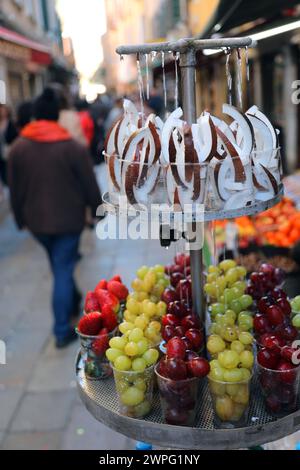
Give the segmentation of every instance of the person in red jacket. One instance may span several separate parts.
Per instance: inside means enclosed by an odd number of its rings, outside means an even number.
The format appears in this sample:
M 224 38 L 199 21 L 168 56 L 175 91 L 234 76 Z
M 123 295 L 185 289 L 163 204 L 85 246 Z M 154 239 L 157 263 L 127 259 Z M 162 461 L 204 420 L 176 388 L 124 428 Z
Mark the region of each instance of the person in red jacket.
M 35 120 L 26 125 L 21 132 L 21 136 L 16 140 L 11 149 L 8 161 L 8 180 L 10 189 L 11 203 L 17 225 L 21 229 L 27 228 L 44 248 L 47 252 L 54 280 L 53 296 L 52 301 L 54 316 L 54 332 L 58 349 L 64 347 L 77 337 L 71 325 L 71 318 L 78 304 L 78 294 L 73 276 L 75 267 L 79 257 L 78 250 L 81 233 L 85 225 L 86 208 L 90 207 L 94 217 L 101 200 L 101 195 L 96 181 L 88 151 L 84 146 L 72 139 L 68 131 L 58 124 L 59 112 L 59 104 L 53 90 L 47 88 L 34 104 L 33 112 Z
M 80 122 L 83 133 L 86 139 L 87 143 L 90 149 L 94 136 L 95 129 L 94 122 L 89 112 L 89 108 L 88 104 L 86 100 L 79 100 L 76 104 L 76 108 L 79 114 Z

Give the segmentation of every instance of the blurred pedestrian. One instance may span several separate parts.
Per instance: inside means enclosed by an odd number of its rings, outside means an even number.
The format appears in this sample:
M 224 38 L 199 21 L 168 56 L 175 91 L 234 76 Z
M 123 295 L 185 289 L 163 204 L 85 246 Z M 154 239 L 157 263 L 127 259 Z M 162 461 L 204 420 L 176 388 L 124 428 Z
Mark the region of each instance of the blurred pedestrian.
M 112 126 L 118 118 L 122 116 L 123 112 L 123 97 L 117 97 L 113 106 L 107 117 L 107 118 L 105 122 L 105 130 L 107 133 Z
M 57 348 L 65 347 L 77 337 L 71 326 L 72 315 L 78 313 L 80 297 L 73 276 L 75 267 L 79 258 L 78 251 L 80 236 L 85 224 L 86 207 L 90 207 L 94 216 L 101 201 L 101 197 L 87 149 L 71 138 L 71 134 L 58 123 L 59 113 L 59 103 L 53 89 L 46 89 L 34 104 L 34 116 L 36 120 L 28 124 L 12 147 L 9 158 L 8 173 L 12 207 L 18 227 L 22 229 L 27 228 L 45 249 L 48 255 L 54 279 L 53 297 L 52 301 L 54 316 L 54 331 Z
M 26 125 L 30 123 L 33 118 L 33 105 L 32 101 L 26 101 L 22 103 L 18 106 L 17 113 L 17 122 L 16 122 L 18 130 L 21 131 Z
M 0 179 L 5 186 L 7 183 L 7 158 L 9 151 L 10 146 L 16 138 L 18 136 L 18 132 L 14 123 L 11 117 L 10 109 L 4 104 L 0 104 Z
M 75 106 L 77 111 L 79 114 L 80 122 L 83 133 L 86 139 L 87 143 L 90 149 L 94 136 L 94 134 L 95 128 L 93 120 L 89 112 L 89 105 L 87 101 L 82 99 L 77 101 Z

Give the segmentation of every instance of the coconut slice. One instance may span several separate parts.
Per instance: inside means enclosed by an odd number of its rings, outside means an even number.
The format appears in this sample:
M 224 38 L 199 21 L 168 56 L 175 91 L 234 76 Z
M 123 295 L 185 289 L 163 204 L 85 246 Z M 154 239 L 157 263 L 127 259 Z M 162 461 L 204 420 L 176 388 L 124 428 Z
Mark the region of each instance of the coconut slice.
M 188 183 L 192 181 L 195 167 L 195 164 L 198 160 L 197 152 L 196 152 L 193 139 L 191 127 L 187 126 L 184 131 L 184 143 L 185 165 L 185 181 Z
M 246 115 L 240 112 L 238 109 L 231 105 L 227 104 L 223 104 L 222 110 L 224 114 L 229 115 L 238 126 L 238 129 L 241 133 L 241 139 L 236 139 L 237 143 L 240 144 L 243 156 L 249 156 L 253 148 L 254 134 L 253 129 L 251 123 Z
M 264 165 L 260 164 L 260 165 L 266 174 L 269 188 L 268 188 L 271 192 L 271 188 L 273 191 L 273 196 L 277 195 L 279 190 L 277 182 L 274 176 L 273 175 Z
M 124 185 L 125 189 L 125 193 L 127 197 L 128 201 L 131 205 L 137 204 L 137 201 L 135 197 L 135 193 L 134 191 L 138 178 L 138 174 L 139 168 L 137 164 L 135 163 L 129 163 L 125 171 L 125 183 Z
M 147 204 L 148 200 L 148 196 L 154 191 L 158 180 L 160 169 L 159 165 L 154 165 L 156 166 L 152 166 L 149 170 L 146 178 L 144 184 L 140 187 L 133 186 L 133 190 L 134 196 L 136 201 L 140 203 Z
M 239 191 L 232 195 L 226 202 L 224 206 L 224 210 L 233 210 L 242 208 L 253 204 L 254 200 L 253 194 L 251 190 L 246 190 L 242 191 Z
M 115 137 L 116 131 L 119 125 L 120 119 L 118 119 L 112 126 L 108 132 L 104 143 L 104 150 L 107 155 L 113 155 L 117 150 L 115 144 Z
M 216 132 L 215 127 L 209 113 L 205 113 L 199 117 L 196 124 L 192 124 L 191 130 L 195 149 L 198 159 L 199 163 L 207 162 L 212 159 L 217 150 L 217 136 Z
M 224 188 L 230 191 L 241 191 L 245 189 L 245 185 L 242 183 L 237 183 L 229 179 L 226 179 L 224 184 Z
M 222 141 L 225 148 L 232 159 L 234 170 L 235 175 L 234 180 L 235 182 L 242 183 L 246 181 L 246 176 L 244 166 L 241 159 L 238 154 L 237 150 L 221 130 L 217 127 L 216 126 L 217 135 L 219 136 Z
M 162 158 L 165 164 L 169 164 L 170 162 L 169 153 L 170 141 L 170 137 L 173 131 L 177 126 L 181 126 L 182 122 L 181 118 L 183 114 L 183 112 L 181 108 L 177 108 L 170 114 L 162 128 L 161 138 L 162 154 Z
M 180 131 L 177 127 L 172 133 L 170 137 L 169 146 L 169 154 L 170 166 L 172 174 L 176 184 L 182 187 L 186 187 L 184 181 L 185 177 L 184 160 L 184 150 L 182 146 L 180 146 L 179 140 L 184 137 L 180 134 Z
M 269 120 L 266 116 L 266 115 L 261 112 L 258 108 L 258 107 L 254 105 L 255 106 L 250 107 L 246 113 L 254 115 L 266 124 L 270 131 L 272 136 L 272 143 L 273 149 L 277 149 L 279 145 L 279 141 L 277 131 Z
M 110 177 L 113 184 L 116 190 L 120 192 L 121 190 L 121 165 L 119 160 L 116 155 L 112 154 L 114 155 L 109 156 L 108 159 L 108 165 Z

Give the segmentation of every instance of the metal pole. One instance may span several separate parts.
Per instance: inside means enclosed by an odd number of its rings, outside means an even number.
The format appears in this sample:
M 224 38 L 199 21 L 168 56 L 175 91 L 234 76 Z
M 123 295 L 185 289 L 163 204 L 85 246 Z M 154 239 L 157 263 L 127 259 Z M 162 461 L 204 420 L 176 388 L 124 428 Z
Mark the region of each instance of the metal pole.
M 196 122 L 196 100 L 195 79 L 196 57 L 196 53 L 195 49 L 189 49 L 185 52 L 181 53 L 180 60 L 182 87 L 182 105 L 185 119 L 189 125 Z M 203 264 L 202 249 L 195 250 L 190 250 L 192 284 L 193 306 L 196 313 L 201 319 L 204 326 L 205 322 L 205 310 L 203 292 Z M 201 222 L 191 224 L 191 231 L 200 230 L 200 226 Z

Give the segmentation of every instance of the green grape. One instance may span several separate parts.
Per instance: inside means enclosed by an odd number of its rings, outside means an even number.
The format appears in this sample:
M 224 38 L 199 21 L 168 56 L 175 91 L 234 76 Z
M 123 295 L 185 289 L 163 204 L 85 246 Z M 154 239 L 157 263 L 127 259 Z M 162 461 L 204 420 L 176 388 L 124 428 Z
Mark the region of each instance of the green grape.
M 234 312 L 238 314 L 238 313 L 242 311 L 243 308 L 242 307 L 241 303 L 239 299 L 235 299 L 230 302 L 230 309 L 234 311 Z
M 141 358 L 137 358 L 132 361 L 132 370 L 136 371 L 137 372 L 144 372 L 147 366 L 145 359 Z
M 212 324 L 211 322 L 210 329 L 210 334 L 217 334 L 217 331 L 218 327 L 217 323 L 213 322 Z
M 211 380 L 209 383 L 210 390 L 212 394 L 213 395 L 220 396 L 224 396 L 226 392 L 226 385 L 222 383 Z
M 142 330 L 143 330 L 147 327 L 149 322 L 145 315 L 141 315 L 135 318 L 134 326 Z
M 248 316 L 245 316 L 238 320 L 238 323 L 240 331 L 244 331 L 246 332 L 252 329 L 253 327 L 253 318 Z
M 156 304 L 153 302 L 149 301 L 143 305 L 143 313 L 150 317 L 155 316 L 157 312 Z
M 241 297 L 240 290 L 241 289 L 237 289 L 239 288 L 233 286 L 231 289 L 232 295 L 233 300 L 238 299 Z
M 227 382 L 235 383 L 240 382 L 243 380 L 243 374 L 239 368 L 232 368 L 228 370 L 225 370 L 224 375 L 224 380 Z
M 149 328 L 153 328 L 154 329 L 158 332 L 162 331 L 161 330 L 161 323 L 158 321 L 151 321 L 149 325 Z
M 240 361 L 240 357 L 238 353 L 235 351 L 230 350 L 226 350 L 218 354 L 218 360 L 221 366 L 225 368 L 226 369 L 236 369 Z
M 215 282 L 218 278 L 218 274 L 216 273 L 209 273 L 207 276 L 207 283 L 210 283 Z
M 225 276 L 221 276 L 214 282 L 216 283 L 218 295 L 223 294 L 224 290 L 225 290 L 227 283 Z
M 239 341 L 245 345 L 249 345 L 253 343 L 253 336 L 248 332 L 241 332 L 238 337 Z
M 138 348 L 138 353 L 139 355 L 143 355 L 149 348 L 149 342 L 146 338 L 142 338 L 137 344 Z
M 146 274 L 143 281 L 144 289 L 148 292 L 150 292 L 154 285 L 155 285 L 157 278 L 155 271 L 154 271 L 150 269 Z
M 144 358 L 147 364 L 147 366 L 150 366 L 156 363 L 158 359 L 159 355 L 159 353 L 156 349 L 152 348 L 151 348 L 143 354 L 143 358 Z
M 123 350 L 124 349 L 127 342 L 125 338 L 123 337 L 116 337 L 118 336 L 111 338 L 109 342 L 109 346 L 116 349 Z
M 155 268 L 153 268 L 156 274 L 164 274 L 165 270 L 164 266 L 159 264 L 158 264 L 153 267 Z
M 150 340 L 153 340 L 154 336 L 155 338 L 157 334 L 157 330 L 154 328 L 149 326 L 145 329 L 144 333 L 145 337 Z
M 209 374 L 209 378 L 211 378 L 212 380 L 221 381 L 221 383 L 224 379 L 224 374 L 225 370 L 223 367 L 219 366 L 220 367 L 215 367 L 212 369 L 211 370 Z
M 229 306 L 233 299 L 232 293 L 231 289 L 227 288 L 224 291 L 224 301 L 225 305 Z
M 250 369 L 253 367 L 254 361 L 254 356 L 252 352 L 246 350 L 240 353 L 240 363 L 243 368 Z
M 165 315 L 167 311 L 167 306 L 165 302 L 161 301 L 156 305 L 156 307 L 157 315 L 161 317 Z
M 229 313 L 225 313 L 223 316 L 223 322 L 225 322 L 225 325 L 228 326 L 234 326 L 235 324 L 235 318 Z
M 241 304 L 243 309 L 246 309 L 252 305 L 253 301 L 252 297 L 249 295 L 245 294 L 241 296 L 239 300 Z
M 132 329 L 129 335 L 129 341 L 137 342 L 143 339 L 144 335 L 143 330 L 141 328 L 135 327 L 137 328 Z
M 250 373 L 249 369 L 241 367 L 240 369 L 243 375 L 243 381 L 248 382 L 251 377 L 251 371 Z
M 151 410 L 151 404 L 148 400 L 144 400 L 143 402 L 138 405 L 134 407 L 134 417 L 138 417 L 137 418 L 146 416 Z
M 213 303 L 210 308 L 211 314 L 213 316 L 217 315 L 218 313 L 222 313 L 221 314 L 225 313 L 225 305 L 221 303 Z
M 137 318 L 137 316 L 132 314 L 129 310 L 125 310 L 123 317 L 125 318 L 123 318 L 126 322 L 133 323 L 134 323 L 136 318 Z
M 215 410 L 217 415 L 221 420 L 222 421 L 229 421 L 234 411 L 234 405 L 232 401 L 229 396 L 225 395 L 226 396 L 217 397 L 216 399 L 215 406 Z
M 143 392 L 145 392 L 147 388 L 147 385 L 145 381 L 142 377 L 137 378 L 134 382 L 134 386 Z
M 222 338 L 226 341 L 231 342 L 237 340 L 238 338 L 237 332 L 235 327 L 229 326 L 225 328 L 224 329 L 222 332 Z
M 131 341 L 127 343 L 124 349 L 125 354 L 129 356 L 134 356 L 138 355 L 139 351 L 139 350 L 138 346 L 136 342 Z
M 137 278 L 132 281 L 131 286 L 134 291 L 138 292 L 143 290 L 143 281 L 140 279 Z
M 140 308 L 140 303 L 134 299 L 128 299 L 126 305 L 127 310 L 128 310 L 134 315 L 138 315 L 141 313 Z
M 217 359 L 212 359 L 214 360 L 211 360 L 209 364 L 210 364 L 211 371 L 214 367 L 215 368 L 218 367 L 219 369 L 220 365 Z
M 231 268 L 226 271 L 225 278 L 229 286 L 232 286 L 238 279 L 238 274 L 235 267 L 234 267 L 232 268 Z
M 212 335 L 208 338 L 207 345 L 207 350 L 208 350 L 210 354 L 216 354 L 221 352 L 225 350 L 226 346 L 225 342 L 223 340 L 220 336 L 216 335 Z
M 143 280 L 149 269 L 147 266 L 143 266 L 139 268 L 137 272 L 137 275 L 139 279 Z
M 234 396 L 233 397 L 233 401 L 236 403 L 244 405 L 247 405 L 249 401 L 249 389 L 247 384 L 238 384 L 237 386 L 236 384 L 237 390 Z
M 137 300 L 140 302 L 145 301 L 143 300 L 148 299 L 148 293 L 144 291 L 139 291 L 141 292 L 138 292 Z
M 114 367 L 118 370 L 123 371 L 127 371 L 131 369 L 131 361 L 127 356 L 123 355 L 122 355 L 118 357 L 117 357 L 114 363 Z
M 218 297 L 218 301 L 223 304 L 225 305 L 225 298 L 223 294 L 219 296 Z
M 229 309 L 225 311 L 226 316 L 229 318 L 229 317 L 232 318 L 232 319 L 235 323 L 237 316 L 237 314 L 232 310 Z
M 217 273 L 219 276 L 221 272 L 220 270 L 217 266 L 211 265 L 210 265 L 208 269 L 208 272 L 211 273 Z
M 300 329 L 300 313 L 298 314 L 296 314 L 292 319 L 292 324 L 295 328 Z
M 150 301 L 151 302 L 155 304 L 157 303 L 160 297 L 160 294 L 158 297 L 155 295 L 150 295 L 149 299 Z
M 121 350 L 114 348 L 108 348 L 106 352 L 106 356 L 109 361 L 113 363 L 119 356 L 123 355 L 123 352 Z
M 300 313 L 300 295 L 299 295 L 295 297 L 291 300 L 290 304 L 291 302 L 292 311 L 296 313 Z
M 134 329 L 134 323 L 127 321 L 120 323 L 119 328 L 120 332 L 124 334 L 128 331 L 130 331 Z
M 232 350 L 238 353 L 239 354 L 244 351 L 245 347 L 244 346 L 239 340 L 236 340 L 232 342 L 230 346 L 231 350 Z
M 237 266 L 236 269 L 238 275 L 240 279 L 244 279 L 246 277 L 247 273 L 247 271 L 245 267 L 243 266 Z
M 136 406 L 143 402 L 144 400 L 144 394 L 141 390 L 136 387 L 133 386 L 129 388 L 121 395 L 121 402 L 126 406 Z
M 238 281 L 234 283 L 233 287 L 237 288 L 238 290 L 239 288 L 240 294 L 241 295 L 243 295 L 246 289 L 247 285 L 246 281 Z
M 159 300 L 165 289 L 165 288 L 164 284 L 160 283 L 158 283 L 153 287 L 152 292 L 152 296 L 150 297 L 155 297 Z
M 221 270 L 226 272 L 227 271 L 232 268 L 236 267 L 236 262 L 234 260 L 230 259 L 226 260 L 222 260 L 224 261 L 220 262 L 218 266 Z
M 215 284 L 206 283 L 204 286 L 204 290 L 206 294 L 213 298 L 216 298 L 217 293 L 216 286 Z

